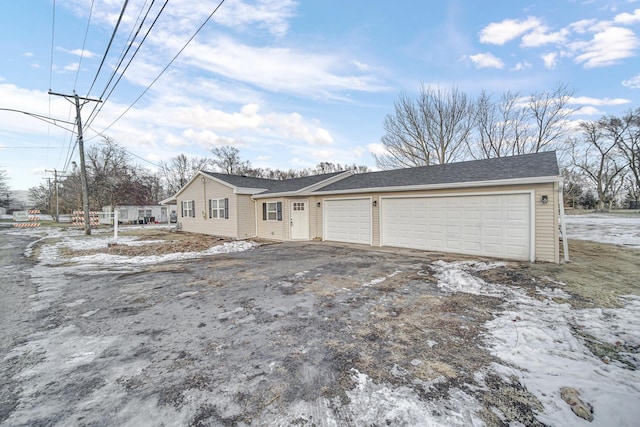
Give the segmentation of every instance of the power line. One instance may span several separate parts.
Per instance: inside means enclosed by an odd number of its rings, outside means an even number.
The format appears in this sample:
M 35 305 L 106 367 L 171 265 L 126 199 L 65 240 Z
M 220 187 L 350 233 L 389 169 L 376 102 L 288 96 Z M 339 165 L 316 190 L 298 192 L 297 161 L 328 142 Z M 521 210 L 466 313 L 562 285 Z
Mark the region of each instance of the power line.
M 142 28 L 155 1 L 153 0 L 137 30 L 129 42 L 125 51 L 121 57 L 120 61 L 114 70 L 104 90 L 100 96 L 101 99 L 103 99 L 103 103 L 95 105 L 87 120 L 87 125 L 91 124 L 95 118 L 100 112 L 106 102 L 110 97 L 122 78 L 135 57 L 144 43 L 151 30 L 155 25 L 166 6 L 169 0 L 165 0 L 165 2 L 161 9 L 157 14 L 154 20 L 148 29 L 145 35 L 138 45 L 135 51 L 129 59 L 127 64 L 120 74 L 120 75 L 104 100 L 103 97 L 113 79 L 118 72 L 126 56 Z
M 184 45 L 158 75 L 146 88 L 125 110 L 125 111 L 118 116 L 110 125 L 105 128 L 102 132 L 103 133 L 109 129 L 127 113 L 147 92 L 167 70 L 173 63 L 178 57 L 186 48 L 189 44 L 209 21 L 218 10 L 224 2 L 226 0 L 221 0 L 214 10 L 212 12 L 198 28 L 194 34 L 190 37 Z
M 58 124 L 58 123 L 73 124 L 75 123 L 59 119 L 52 118 L 47 116 L 37 114 L 15 109 L 5 108 L 0 108 L 0 111 L 14 112 L 30 116 L 39 120 L 45 121 L 45 122 L 53 125 L 59 127 L 68 131 L 69 129 L 65 127 Z
M 126 8 L 128 4 L 128 0 L 125 0 L 124 4 L 121 11 L 114 29 L 109 42 L 106 49 L 101 61 L 100 65 L 93 81 L 88 91 L 86 96 L 88 97 L 96 82 L 102 68 L 106 59 L 116 34 L 125 12 Z
M 81 51 L 79 63 L 74 82 L 73 90 L 75 91 L 82 62 L 84 55 L 86 43 L 88 32 L 90 25 L 92 16 L 92 12 L 94 7 L 94 0 L 92 0 L 88 18 L 87 25 L 85 31 L 84 38 L 82 46 L 82 51 Z
M 51 43 L 50 66 L 49 86 L 49 90 L 51 90 L 52 82 L 53 65 L 54 53 L 54 45 L 55 23 L 55 16 L 56 2 L 57 1 L 53 0 L 52 20 Z
M 130 151 L 126 148 L 120 145 L 118 145 L 119 148 L 131 155 L 155 167 L 160 169 L 162 167 L 161 166 L 150 161 Z M 98 135 L 103 137 L 106 138 L 106 136 L 102 133 L 98 132 L 94 129 L 89 126 L 89 130 L 90 129 Z M 90 139 L 95 138 L 94 136 Z
M 64 146 L 57 147 L 55 146 L 4 146 L 0 146 L 0 149 L 51 149 L 64 148 Z

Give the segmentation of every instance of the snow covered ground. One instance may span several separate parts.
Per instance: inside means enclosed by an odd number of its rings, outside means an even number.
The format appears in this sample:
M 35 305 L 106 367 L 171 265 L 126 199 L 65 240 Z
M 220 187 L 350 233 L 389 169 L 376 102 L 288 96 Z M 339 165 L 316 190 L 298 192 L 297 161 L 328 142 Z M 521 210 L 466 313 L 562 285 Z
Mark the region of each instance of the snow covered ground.
M 631 295 L 624 297 L 622 308 L 574 310 L 567 302 L 571 297 L 561 290 L 538 289 L 539 298 L 532 298 L 522 289 L 487 283 L 471 274 L 476 270 L 496 267 L 500 264 L 436 261 L 440 288 L 447 291 L 494 296 L 501 294 L 506 300 L 505 310 L 487 324 L 486 342 L 492 353 L 502 361 L 492 368 L 506 379 L 514 374 L 545 407 L 537 419 L 549 425 L 562 426 L 596 425 L 601 426 L 634 426 L 640 418 L 640 361 L 636 355 L 623 349 L 637 349 L 640 344 L 640 296 Z M 592 405 L 594 410 L 593 422 L 589 423 L 573 414 L 569 405 L 559 398 L 561 387 L 571 387 L 579 390 L 582 399 Z M 587 336 L 620 349 L 620 360 L 602 359 L 593 354 L 584 343 Z
M 535 297 L 517 287 L 485 282 L 474 274 L 480 271 L 503 267 L 507 264 L 466 261 L 454 262 L 436 261 L 431 264 L 439 290 L 450 295 L 460 293 L 497 297 L 504 300 L 503 310 L 487 323 L 484 344 L 499 361 L 476 375 L 479 382 L 472 387 L 482 387 L 482 379 L 490 374 L 498 375 L 507 382 L 515 376 L 544 406 L 537 416 L 538 420 L 551 426 L 635 426 L 640 418 L 640 361 L 636 353 L 640 343 L 640 296 L 628 295 L 622 298 L 622 307 L 613 309 L 573 309 L 569 303 L 571 296 L 560 288 L 539 288 Z M 460 389 L 451 389 L 447 397 L 426 402 L 411 388 L 376 383 L 365 374 L 354 369 L 351 373 L 356 386 L 347 393 L 349 398 L 348 419 L 359 425 L 377 425 L 386 420 L 398 425 L 457 426 L 484 426 L 479 414 L 482 404 L 478 399 Z M 590 240 L 640 248 L 640 218 L 627 218 L 602 215 L 567 216 L 567 231 L 569 239 Z M 47 229 L 17 230 L 12 232 L 59 239 L 58 243 L 42 246 L 39 259 L 44 281 L 47 266 L 59 265 L 63 261 L 59 250 L 65 247 L 82 250 L 104 247 L 114 239 L 108 233 L 94 230 L 94 236 L 85 237 L 82 230 Z M 129 257 L 104 254 L 76 257 L 69 260 L 87 271 L 95 267 L 147 265 L 251 249 L 255 245 L 250 242 L 228 242 L 205 251 L 176 253 L 166 255 Z M 284 418 L 272 420 L 271 425 L 286 425 L 297 416 L 320 410 L 324 419 L 339 425 L 342 421 L 331 401 L 325 399 L 321 402 L 301 402 Z M 577 417 L 561 397 L 562 387 L 570 387 L 578 390 L 581 399 L 593 407 L 593 422 Z M 595 341 L 617 349 L 615 358 L 598 356 L 591 351 L 590 344 Z M 362 288 L 369 288 L 397 276 L 402 271 L 393 271 L 379 279 L 363 280 Z M 159 242 L 122 236 L 117 244 L 138 245 Z M 54 365 L 42 364 L 39 369 L 55 369 Z M 31 254 L 31 245 L 25 255 Z
M 568 239 L 596 241 L 597 242 L 620 245 L 635 248 L 640 248 L 640 214 L 633 216 L 618 216 L 602 214 L 587 214 L 583 215 L 566 215 L 566 227 Z

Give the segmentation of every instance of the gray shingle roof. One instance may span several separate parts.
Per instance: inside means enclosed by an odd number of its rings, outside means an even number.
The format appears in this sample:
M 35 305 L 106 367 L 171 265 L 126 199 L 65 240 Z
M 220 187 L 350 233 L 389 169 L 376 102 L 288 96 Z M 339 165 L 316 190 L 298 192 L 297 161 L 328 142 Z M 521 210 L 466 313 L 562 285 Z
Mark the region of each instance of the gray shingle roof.
M 221 173 L 210 172 L 206 171 L 201 171 L 205 174 L 225 182 L 235 187 L 248 188 L 263 189 L 267 189 L 274 185 L 277 181 L 271 179 L 259 178 Z
M 344 171 L 318 175 L 309 176 L 297 178 L 281 180 L 277 180 L 219 173 L 202 171 L 207 175 L 228 183 L 235 187 L 259 189 L 267 189 L 259 194 L 268 194 L 288 192 L 295 192 L 333 177 L 340 174 L 344 173 Z
M 444 184 L 471 182 L 558 176 L 559 172 L 555 151 L 524 155 L 428 166 L 367 173 L 356 174 L 318 189 L 314 192 L 353 190 L 373 188 L 398 187 Z
M 276 180 L 273 185 L 266 191 L 259 194 L 261 195 L 275 193 L 279 193 L 297 191 L 321 182 L 340 174 L 342 174 L 346 171 L 339 171 L 339 172 L 296 178 L 284 180 Z

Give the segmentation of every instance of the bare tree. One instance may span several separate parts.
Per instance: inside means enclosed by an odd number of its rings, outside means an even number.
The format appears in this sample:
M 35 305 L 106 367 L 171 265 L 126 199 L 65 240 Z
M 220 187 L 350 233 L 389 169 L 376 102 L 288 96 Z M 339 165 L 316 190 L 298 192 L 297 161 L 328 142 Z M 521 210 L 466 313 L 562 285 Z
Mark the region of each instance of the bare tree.
M 523 124 L 527 119 L 527 112 L 519 103 L 521 96 L 517 93 L 507 92 L 503 94 L 498 101 L 494 101 L 491 95 L 483 91 L 476 102 L 476 130 L 478 139 L 468 148 L 474 158 L 491 158 L 518 155 L 517 149 L 519 145 L 518 140 L 522 132 Z
M 214 156 L 214 158 L 211 163 L 223 173 L 239 175 L 244 174 L 252 167 L 249 161 L 242 161 L 239 153 L 239 149 L 231 146 L 224 146 L 222 147 L 211 149 Z
M 557 148 L 562 143 L 567 132 L 567 126 L 568 118 L 575 110 L 568 107 L 569 102 L 573 96 L 574 91 L 570 89 L 567 84 L 558 84 L 553 90 L 549 91 L 537 92 L 529 96 L 527 103 L 527 110 L 533 122 L 533 128 L 532 132 L 526 132 L 526 138 L 517 138 L 518 144 L 518 154 L 535 153 L 546 150 L 552 147 Z
M 4 207 L 8 209 L 10 208 L 12 203 L 13 199 L 12 193 L 8 184 L 8 179 L 5 170 L 0 169 L 0 207 Z
M 29 188 L 29 196 L 30 200 L 34 203 L 34 207 L 40 210 L 44 213 L 52 214 L 51 209 L 53 194 L 52 196 L 51 188 L 41 183 L 37 186 Z
M 596 189 L 598 200 L 598 209 L 603 210 L 606 202 L 610 205 L 620 189 L 624 180 L 625 163 L 620 157 L 616 141 L 607 137 L 601 122 L 581 122 L 580 127 L 583 133 L 583 141 L 574 140 L 572 146 L 572 155 L 573 163 L 587 178 Z
M 127 151 L 110 138 L 105 137 L 102 144 L 90 147 L 86 154 L 87 162 L 87 170 L 89 177 L 89 185 L 91 204 L 95 210 L 107 205 L 115 206 L 120 205 L 142 205 L 155 203 L 158 199 L 154 199 L 154 180 L 150 173 L 132 162 Z
M 568 132 L 568 118 L 575 111 L 567 106 L 574 92 L 565 84 L 559 84 L 550 91 L 537 92 L 531 95 L 524 97 L 517 93 L 505 92 L 498 101 L 493 101 L 492 96 L 483 92 L 476 102 L 476 132 L 477 141 L 470 145 L 469 150 L 475 158 L 485 158 L 500 157 L 532 153 L 554 149 L 564 148 L 563 144 L 569 141 L 566 137 Z
M 599 122 L 607 136 L 615 142 L 618 148 L 625 159 L 627 165 L 630 197 L 637 202 L 640 198 L 640 108 L 633 110 L 629 110 L 620 118 L 613 116 L 603 117 Z
M 211 165 L 212 163 L 210 159 L 198 157 L 188 157 L 182 153 L 177 156 L 172 158 L 167 162 L 161 162 L 161 173 L 167 186 L 167 192 L 171 195 L 176 193 L 199 171 L 205 169 Z
M 466 94 L 454 87 L 447 89 L 422 85 L 419 97 L 415 101 L 403 92 L 396 103 L 394 114 L 386 116 L 384 124 L 385 135 L 380 139 L 388 154 L 378 155 L 374 154 L 378 167 L 385 169 L 447 163 L 466 157 L 465 149 L 472 131 L 475 118 L 475 107 Z

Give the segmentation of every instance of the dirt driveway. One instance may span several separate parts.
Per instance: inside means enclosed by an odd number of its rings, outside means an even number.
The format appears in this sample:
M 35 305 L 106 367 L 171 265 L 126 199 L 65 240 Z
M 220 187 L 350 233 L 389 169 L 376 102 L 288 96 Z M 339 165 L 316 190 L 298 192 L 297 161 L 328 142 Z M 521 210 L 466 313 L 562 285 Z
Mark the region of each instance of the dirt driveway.
M 516 288 L 520 298 L 577 308 L 617 306 L 617 295 L 640 292 L 630 275 L 640 264 L 640 251 L 625 249 L 616 280 L 619 285 L 600 301 L 595 291 L 579 286 L 581 270 L 559 284 L 559 276 L 567 272 L 552 265 L 490 263 L 418 252 L 381 251 L 317 243 L 265 243 L 241 251 L 157 262 L 93 262 L 91 257 L 110 249 L 86 249 L 80 236 L 75 247 L 61 245 L 68 236 L 49 236 L 27 249 L 28 258 L 14 256 L 28 244 L 23 236 L 4 234 L 0 267 L 7 277 L 0 291 L 12 295 L 11 307 L 2 304 L 0 371 L 0 426 L 113 426 L 360 425 L 505 425 L 516 422 L 526 425 L 544 425 L 548 402 L 527 389 L 518 376 L 495 366 L 506 366 L 491 343 L 489 324 L 505 312 L 506 287 Z M 609 365 L 636 375 L 638 348 L 607 346 L 591 334 L 575 337 L 593 344 L 586 352 Z M 161 254 L 172 236 L 158 231 L 144 237 L 165 240 L 138 247 L 121 256 Z M 575 423 L 582 422 L 559 397 L 559 389 L 555 408 Z M 444 282 L 484 286 L 479 292 L 456 292 Z M 182 234 L 181 248 L 188 242 L 199 250 L 200 237 Z M 456 282 L 446 278 L 451 274 L 463 274 Z M 514 324 L 521 318 L 509 313 Z

